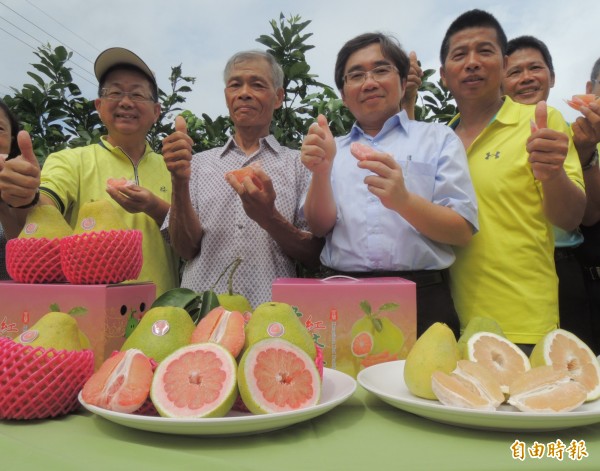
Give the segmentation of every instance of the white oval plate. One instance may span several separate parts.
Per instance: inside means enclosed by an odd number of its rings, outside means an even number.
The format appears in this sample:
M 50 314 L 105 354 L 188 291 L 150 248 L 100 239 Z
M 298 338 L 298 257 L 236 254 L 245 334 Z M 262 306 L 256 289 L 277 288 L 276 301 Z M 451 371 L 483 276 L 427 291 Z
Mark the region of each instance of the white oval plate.
M 519 432 L 524 431 L 549 431 L 593 424 L 600 422 L 600 400 L 585 404 L 573 411 L 562 413 L 531 413 L 521 412 L 509 405 L 501 405 L 497 411 L 479 411 L 462 408 L 446 406 L 437 401 L 420 398 L 413 395 L 405 385 L 403 374 L 405 360 L 374 365 L 361 371 L 357 378 L 359 384 L 382 400 L 397 408 L 438 422 L 471 428 Z
M 325 367 L 320 402 L 315 406 L 293 411 L 259 415 L 232 411 L 226 416 L 221 418 L 183 419 L 155 417 L 121 413 L 112 411 L 88 404 L 83 400 L 80 393 L 79 400 L 84 407 L 91 412 L 107 420 L 132 428 L 148 431 L 169 434 L 216 436 L 243 435 L 253 434 L 280 429 L 304 421 L 312 419 L 329 411 L 349 398 L 355 391 L 357 384 L 353 378 L 342 372 Z

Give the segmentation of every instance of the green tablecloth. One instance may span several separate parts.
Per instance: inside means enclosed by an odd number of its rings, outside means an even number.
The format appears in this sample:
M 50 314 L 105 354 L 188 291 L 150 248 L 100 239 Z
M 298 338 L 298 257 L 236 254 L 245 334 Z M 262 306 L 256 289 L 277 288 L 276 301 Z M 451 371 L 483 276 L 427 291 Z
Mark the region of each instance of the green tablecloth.
M 320 470 L 511 470 L 535 469 L 540 470 L 600 469 L 600 424 L 552 432 L 536 433 L 491 432 L 443 425 L 393 408 L 368 393 L 359 386 L 353 397 L 342 405 L 315 419 L 273 432 L 242 437 L 214 438 L 169 435 L 135 430 L 115 424 L 83 410 L 60 419 L 20 422 L 0 421 L 0 471 L 38 470 L 85 471 L 152 471 L 189 470 L 200 471 L 241 470 L 271 471 Z M 523 462 L 512 457 L 511 446 L 518 439 L 530 448 L 536 441 L 543 444 L 554 443 L 559 439 L 567 445 L 573 440 L 583 441 L 588 456 L 579 461 L 571 459 L 565 454 L 562 461 L 547 457 L 539 459 L 526 456 Z

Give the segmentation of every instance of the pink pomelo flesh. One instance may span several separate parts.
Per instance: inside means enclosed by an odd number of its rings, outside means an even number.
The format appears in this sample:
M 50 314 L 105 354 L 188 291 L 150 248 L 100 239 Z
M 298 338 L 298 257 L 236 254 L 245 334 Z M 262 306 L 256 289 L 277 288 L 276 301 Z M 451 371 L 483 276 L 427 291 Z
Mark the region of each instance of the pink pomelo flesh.
M 320 397 L 321 385 L 320 376 L 312 359 L 300 348 L 283 339 L 266 339 L 255 344 L 246 352 L 242 371 L 244 387 L 240 386 L 240 392 L 245 405 L 254 413 L 264 413 L 289 411 L 312 406 L 317 404 Z
M 190 343 L 214 342 L 219 344 L 226 348 L 236 358 L 244 346 L 245 338 L 245 324 L 243 315 L 237 311 L 229 311 L 219 306 L 210 311 L 199 323 L 192 335 Z
M 161 415 L 168 417 L 216 417 L 225 415 L 231 408 L 237 394 L 236 379 L 236 372 L 237 366 L 233 357 L 225 348 L 213 343 L 205 343 L 191 345 L 178 350 L 161 362 L 155 373 L 151 393 L 152 401 Z
M 129 349 L 107 359 L 85 384 L 82 391 L 82 398 L 86 403 L 110 410 L 126 413 L 132 413 L 141 407 L 148 397 L 153 376 L 153 370 L 150 360 L 138 349 Z

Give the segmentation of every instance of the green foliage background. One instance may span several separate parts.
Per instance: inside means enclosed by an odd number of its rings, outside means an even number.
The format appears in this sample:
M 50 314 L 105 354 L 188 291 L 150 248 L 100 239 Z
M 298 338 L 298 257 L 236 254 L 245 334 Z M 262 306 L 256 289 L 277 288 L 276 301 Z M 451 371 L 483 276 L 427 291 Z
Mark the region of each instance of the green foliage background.
M 49 43 L 34 52 L 39 62 L 33 64 L 34 71 L 26 72 L 33 81 L 22 86 L 20 90 L 13 88 L 13 94 L 4 95 L 3 99 L 19 118 L 22 128 L 28 131 L 32 137 L 35 152 L 41 164 L 50 153 L 69 147 L 82 146 L 97 142 L 106 132 L 94 107 L 94 102 L 83 97 L 80 88 L 74 81 L 67 63 L 73 54 L 63 46 L 53 47 Z M 271 32 L 258 37 L 256 41 L 266 47 L 282 66 L 285 76 L 284 80 L 285 100 L 283 106 L 275 112 L 271 130 L 280 143 L 292 148 L 299 148 L 308 128 L 318 114 L 325 114 L 335 135 L 347 134 L 354 121 L 334 88 L 318 81 L 316 74 L 311 74 L 305 53 L 316 46 L 307 43 L 313 34 L 306 31 L 312 21 L 304 21 L 297 15 L 286 17 L 281 13 L 279 18 L 270 21 Z M 174 131 L 173 121 L 175 115 L 180 113 L 185 117 L 196 152 L 223 145 L 231 134 L 232 124 L 228 116 L 211 117 L 205 114 L 197 116 L 191 111 L 183 109 L 187 94 L 191 93 L 195 78 L 183 75 L 182 64 L 171 67 L 168 90 L 159 90 L 159 99 L 162 109 L 159 119 L 148 135 L 148 140 L 155 151 L 160 152 L 162 139 Z M 421 120 L 447 122 L 457 112 L 449 93 L 440 82 L 435 83 L 429 80 L 435 71 L 429 68 L 424 74 L 414 118 Z

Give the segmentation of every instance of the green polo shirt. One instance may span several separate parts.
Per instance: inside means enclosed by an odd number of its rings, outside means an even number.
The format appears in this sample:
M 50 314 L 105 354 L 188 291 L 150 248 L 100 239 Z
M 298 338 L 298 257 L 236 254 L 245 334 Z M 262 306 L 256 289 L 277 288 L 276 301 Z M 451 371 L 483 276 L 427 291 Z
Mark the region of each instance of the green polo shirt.
M 86 202 L 93 200 L 107 199 L 119 208 L 125 222 L 133 229 L 141 230 L 143 234 L 143 254 L 144 260 L 141 273 L 137 281 L 152 281 L 156 285 L 158 297 L 164 291 L 178 286 L 178 267 L 177 258 L 171 248 L 160 233 L 160 228 L 154 219 L 144 213 L 129 213 L 112 200 L 106 191 L 106 179 L 123 177 L 151 191 L 160 198 L 170 204 L 171 196 L 171 177 L 160 154 L 154 153 L 148 144 L 140 161 L 136 166 L 121 148 L 112 146 L 104 136 L 100 143 L 78 148 L 66 149 L 49 155 L 42 168 L 40 190 L 45 195 L 52 199 L 73 228 L 76 223 L 80 206 Z

